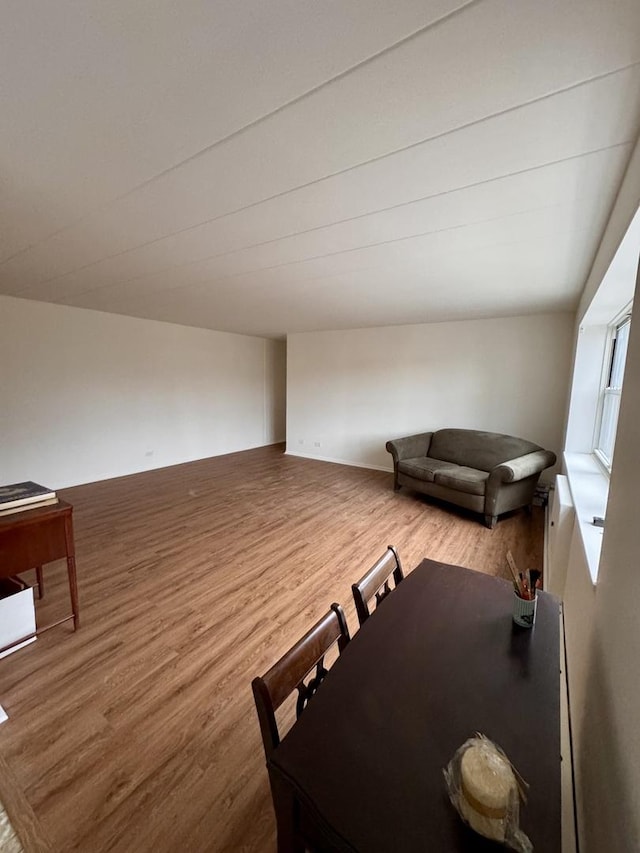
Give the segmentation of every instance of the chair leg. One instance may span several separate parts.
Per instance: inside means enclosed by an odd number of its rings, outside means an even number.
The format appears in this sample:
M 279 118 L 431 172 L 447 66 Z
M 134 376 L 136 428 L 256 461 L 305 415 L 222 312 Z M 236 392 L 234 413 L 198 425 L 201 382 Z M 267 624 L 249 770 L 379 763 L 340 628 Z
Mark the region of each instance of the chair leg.
M 299 834 L 299 806 L 289 785 L 281 779 L 275 773 L 269 772 L 272 796 L 276 819 L 277 837 L 277 853 L 305 853 L 305 846 Z
M 494 529 L 497 522 L 497 516 L 495 515 L 485 514 L 484 518 L 485 522 L 485 526 L 490 529 Z

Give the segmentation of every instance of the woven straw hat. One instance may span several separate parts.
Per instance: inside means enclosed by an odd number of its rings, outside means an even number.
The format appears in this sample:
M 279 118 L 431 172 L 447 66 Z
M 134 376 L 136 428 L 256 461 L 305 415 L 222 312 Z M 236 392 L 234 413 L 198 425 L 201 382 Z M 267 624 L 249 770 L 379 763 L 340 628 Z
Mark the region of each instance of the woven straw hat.
M 459 807 L 462 816 L 474 830 L 485 837 L 502 843 L 505 839 L 505 829 L 510 805 L 518 796 L 516 779 L 509 761 L 488 741 L 481 741 L 467 749 L 462 757 L 460 768 L 461 778 Z

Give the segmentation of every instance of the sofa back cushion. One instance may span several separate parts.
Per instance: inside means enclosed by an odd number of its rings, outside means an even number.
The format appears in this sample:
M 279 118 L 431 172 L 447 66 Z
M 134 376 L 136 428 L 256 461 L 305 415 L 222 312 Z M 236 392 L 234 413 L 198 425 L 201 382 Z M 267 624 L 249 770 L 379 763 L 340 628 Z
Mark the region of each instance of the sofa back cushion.
M 434 432 L 428 452 L 428 456 L 445 461 L 490 472 L 495 466 L 528 453 L 543 449 L 530 441 L 507 435 L 489 432 L 463 429 L 444 429 Z

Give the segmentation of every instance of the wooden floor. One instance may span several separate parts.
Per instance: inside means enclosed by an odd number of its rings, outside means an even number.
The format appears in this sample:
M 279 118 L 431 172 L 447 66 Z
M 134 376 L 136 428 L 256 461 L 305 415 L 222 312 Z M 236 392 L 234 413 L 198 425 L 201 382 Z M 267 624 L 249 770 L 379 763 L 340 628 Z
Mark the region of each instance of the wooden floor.
M 0 701 L 11 717 L 0 728 L 0 795 L 27 851 L 47 849 L 61 853 L 215 851 L 274 851 L 274 824 L 250 682 L 280 656 L 335 600 L 344 604 L 352 633 L 357 626 L 349 588 L 389 544 L 397 546 L 407 571 L 424 556 L 507 577 L 506 550 L 510 547 L 520 566 L 542 568 L 542 511 L 513 513 L 490 532 L 473 515 L 439 506 L 404 490 L 395 495 L 390 474 L 289 457 L 278 445 L 66 490 L 60 494 L 74 505 L 82 628 L 75 634 L 67 625 L 48 632 L 31 646 L 0 661 Z M 37 608 L 42 621 L 69 609 L 63 562 L 46 569 L 47 595 Z

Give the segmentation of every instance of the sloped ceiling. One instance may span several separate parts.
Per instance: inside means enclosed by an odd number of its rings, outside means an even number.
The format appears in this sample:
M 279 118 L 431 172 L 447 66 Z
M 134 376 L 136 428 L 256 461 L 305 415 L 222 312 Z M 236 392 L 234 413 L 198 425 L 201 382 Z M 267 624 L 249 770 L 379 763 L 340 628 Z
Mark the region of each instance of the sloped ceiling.
M 269 336 L 298 331 L 412 323 L 574 309 L 640 128 L 640 3 L 636 0 L 302 0 L 136 0 L 14 0 L 3 7 L 0 59 L 2 128 L 0 132 L 0 293 L 215 329 Z

